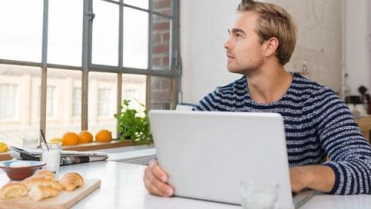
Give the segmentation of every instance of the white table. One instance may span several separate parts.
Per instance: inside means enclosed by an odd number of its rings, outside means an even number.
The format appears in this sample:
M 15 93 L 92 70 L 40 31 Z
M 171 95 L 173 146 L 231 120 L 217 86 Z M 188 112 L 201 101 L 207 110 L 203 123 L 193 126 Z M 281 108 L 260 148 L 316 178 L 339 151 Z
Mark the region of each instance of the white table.
M 62 166 L 60 170 L 60 175 L 70 171 L 76 171 L 80 173 L 87 179 L 101 179 L 101 186 L 91 194 L 72 207 L 74 209 L 90 209 L 95 208 L 116 209 L 120 208 L 137 209 L 238 209 L 242 208 L 239 206 L 187 199 L 175 197 L 171 198 L 165 198 L 153 196 L 149 194 L 144 187 L 143 180 L 143 174 L 145 166 L 133 164 L 128 164 L 119 162 L 105 161 L 100 162 L 86 163 L 66 166 Z M 301 209 L 348 209 L 352 208 L 359 209 L 367 209 L 371 208 L 371 195 L 340 196 L 326 195 L 317 195 L 304 205 Z M 0 185 L 4 184 L 9 180 L 4 172 L 0 170 Z

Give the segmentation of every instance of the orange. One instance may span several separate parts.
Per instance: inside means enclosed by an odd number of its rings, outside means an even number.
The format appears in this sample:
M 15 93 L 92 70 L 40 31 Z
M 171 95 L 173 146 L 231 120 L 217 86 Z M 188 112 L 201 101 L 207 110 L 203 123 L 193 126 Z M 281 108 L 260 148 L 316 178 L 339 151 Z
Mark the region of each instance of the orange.
M 96 143 L 97 142 L 108 142 L 112 141 L 112 133 L 109 131 L 105 129 L 103 129 L 98 132 L 97 133 L 95 136 Z
M 0 152 L 7 152 L 9 150 L 7 144 L 2 142 L 0 142 Z
M 49 139 L 48 143 L 62 143 L 62 139 L 60 138 L 54 138 L 50 140 Z
M 72 132 L 67 132 L 63 135 L 62 140 L 62 144 L 63 146 L 74 145 L 78 144 L 79 140 L 79 136 L 76 133 Z
M 78 143 L 91 143 L 93 140 L 93 136 L 90 132 L 86 130 L 82 130 L 79 134 L 79 136 L 78 134 L 79 138 Z

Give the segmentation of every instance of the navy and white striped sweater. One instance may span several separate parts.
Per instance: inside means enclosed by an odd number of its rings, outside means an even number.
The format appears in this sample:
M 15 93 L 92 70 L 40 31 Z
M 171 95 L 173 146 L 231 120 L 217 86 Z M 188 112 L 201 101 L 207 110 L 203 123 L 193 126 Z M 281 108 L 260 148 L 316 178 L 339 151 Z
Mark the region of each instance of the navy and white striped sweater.
M 225 111 L 248 112 L 271 112 L 280 113 L 284 118 L 288 156 L 290 166 L 296 166 L 322 164 L 329 166 L 335 171 L 336 177 L 335 185 L 330 193 L 337 194 L 371 194 L 371 147 L 362 134 L 351 113 L 343 101 L 328 87 L 322 86 L 299 75 L 294 73 L 292 82 L 290 87 L 284 96 L 278 101 L 268 104 L 263 104 L 256 102 L 251 98 L 247 88 L 247 81 L 244 76 L 226 86 L 218 88 L 213 92 L 204 97 L 194 109 L 197 111 Z M 331 160 L 325 163 L 326 156 L 329 156 Z

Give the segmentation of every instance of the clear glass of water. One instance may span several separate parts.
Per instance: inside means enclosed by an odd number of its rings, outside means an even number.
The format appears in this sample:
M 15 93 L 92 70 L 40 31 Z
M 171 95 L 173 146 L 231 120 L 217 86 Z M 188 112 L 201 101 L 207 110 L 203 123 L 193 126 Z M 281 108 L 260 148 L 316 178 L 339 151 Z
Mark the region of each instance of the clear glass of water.
M 276 183 L 259 181 L 261 182 L 253 181 L 242 181 L 240 184 L 241 195 L 242 201 L 242 205 L 243 209 L 274 209 L 276 203 L 278 199 L 278 193 L 279 185 Z

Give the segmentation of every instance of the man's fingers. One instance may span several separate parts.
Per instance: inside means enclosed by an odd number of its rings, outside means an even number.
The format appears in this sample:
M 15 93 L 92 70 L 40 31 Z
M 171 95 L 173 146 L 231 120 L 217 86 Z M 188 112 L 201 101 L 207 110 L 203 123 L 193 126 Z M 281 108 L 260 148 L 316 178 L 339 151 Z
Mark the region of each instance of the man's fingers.
M 148 191 L 152 194 L 160 196 L 172 196 L 174 193 L 174 189 L 170 186 L 167 183 L 167 175 L 160 167 L 157 162 L 150 162 L 150 163 L 145 170 L 145 175 L 143 179 L 146 187 Z
M 157 161 L 158 160 L 152 160 L 151 162 L 150 160 L 149 166 L 148 166 L 151 171 L 152 174 L 154 175 L 163 182 L 166 183 L 167 183 L 168 179 L 168 176 L 166 172 L 164 172 L 164 171 L 159 165 Z
M 150 180 L 145 176 L 144 178 L 144 182 L 145 186 L 149 192 L 150 193 L 154 195 L 161 196 L 166 196 L 163 194 L 165 193 L 161 191 L 152 184 L 151 180 Z

